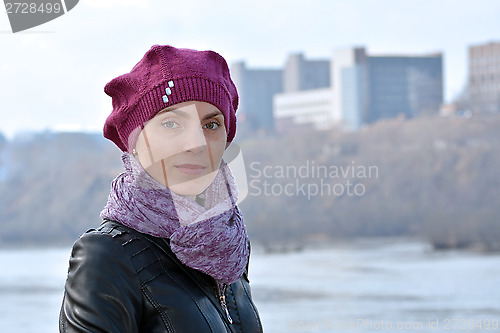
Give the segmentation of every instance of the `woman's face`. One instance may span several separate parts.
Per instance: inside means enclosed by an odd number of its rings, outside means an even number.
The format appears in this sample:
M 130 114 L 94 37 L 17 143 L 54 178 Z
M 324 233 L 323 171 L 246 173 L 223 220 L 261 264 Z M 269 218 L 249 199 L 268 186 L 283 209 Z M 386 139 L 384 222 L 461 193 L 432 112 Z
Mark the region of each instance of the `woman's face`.
M 224 119 L 222 112 L 212 105 L 205 102 L 194 101 L 176 104 L 161 111 L 149 121 L 145 125 L 138 137 L 136 145 L 137 158 L 145 170 L 156 180 L 164 185 L 177 194 L 193 197 L 203 192 L 213 181 L 220 165 L 227 141 Z

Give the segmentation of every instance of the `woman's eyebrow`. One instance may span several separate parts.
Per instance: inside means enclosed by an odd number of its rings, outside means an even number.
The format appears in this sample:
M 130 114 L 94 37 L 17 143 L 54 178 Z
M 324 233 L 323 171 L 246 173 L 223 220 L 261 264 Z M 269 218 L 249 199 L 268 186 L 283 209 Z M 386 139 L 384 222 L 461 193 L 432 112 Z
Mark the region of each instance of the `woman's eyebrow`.
M 222 112 L 220 110 L 216 110 L 208 114 L 203 117 L 203 120 L 209 119 L 215 117 L 219 115 L 222 115 Z
M 159 114 L 169 112 L 175 113 L 177 115 L 183 118 L 189 118 L 190 116 L 188 112 L 184 111 L 181 109 L 171 109 L 167 108 L 165 109 L 160 111 Z M 217 109 L 204 116 L 202 120 L 204 120 L 212 118 L 217 116 L 222 115 L 222 112 L 219 110 Z
M 172 109 L 174 110 L 169 110 L 169 112 L 175 113 L 177 115 L 183 118 L 188 118 L 190 117 L 188 112 L 184 111 L 180 109 Z
M 184 118 L 188 118 L 189 116 L 189 114 L 187 112 L 183 111 L 180 109 L 171 109 L 167 108 L 158 112 L 158 114 L 161 114 L 169 112 L 175 113 L 177 115 Z

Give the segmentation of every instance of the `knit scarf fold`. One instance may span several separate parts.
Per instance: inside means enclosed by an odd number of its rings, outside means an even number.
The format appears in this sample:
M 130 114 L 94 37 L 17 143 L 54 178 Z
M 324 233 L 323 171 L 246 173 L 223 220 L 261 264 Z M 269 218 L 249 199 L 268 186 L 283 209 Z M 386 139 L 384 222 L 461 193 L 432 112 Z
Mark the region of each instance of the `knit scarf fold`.
M 173 252 L 183 264 L 212 276 L 220 283 L 230 284 L 238 280 L 245 270 L 249 255 L 248 238 L 241 214 L 236 204 L 237 194 L 235 182 L 226 163 L 222 163 L 213 182 L 201 195 L 202 205 L 187 197 L 177 195 L 151 177 L 131 154 L 126 152 L 122 155 L 125 171 L 113 180 L 107 204 L 100 215 L 102 219 L 114 220 L 137 231 L 157 237 L 170 239 L 170 245 Z

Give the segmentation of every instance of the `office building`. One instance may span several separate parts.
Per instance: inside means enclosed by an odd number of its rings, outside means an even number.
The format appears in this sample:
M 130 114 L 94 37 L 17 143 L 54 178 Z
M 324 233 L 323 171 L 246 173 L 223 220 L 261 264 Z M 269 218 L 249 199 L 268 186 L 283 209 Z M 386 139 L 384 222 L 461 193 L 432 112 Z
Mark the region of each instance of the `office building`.
M 360 128 L 363 124 L 371 123 L 384 118 L 392 118 L 397 116 L 414 117 L 426 114 L 437 114 L 443 101 L 442 57 L 441 53 L 427 55 L 407 56 L 374 56 L 368 55 L 363 47 L 335 50 L 330 69 L 330 76 L 331 88 L 302 91 L 292 91 L 276 95 L 274 99 L 274 111 L 276 123 L 294 123 L 301 126 L 308 122 L 317 129 L 337 126 L 342 128 L 355 130 Z
M 368 95 L 368 102 L 365 122 L 370 123 L 385 118 L 391 118 L 401 115 L 410 118 L 427 114 L 437 114 L 443 101 L 442 53 L 419 56 L 369 56 L 367 61 Z
M 237 114 L 239 122 L 244 129 L 251 130 L 261 130 L 269 132 L 274 130 L 274 122 L 272 106 L 272 102 L 273 96 L 283 90 L 282 81 L 283 71 L 280 69 L 247 69 L 245 62 L 238 62 L 231 65 L 231 76 L 238 90 L 240 102 Z
M 276 132 L 280 134 L 288 133 L 294 131 L 299 128 L 302 129 L 328 129 L 335 125 L 338 119 L 333 118 L 331 112 L 333 108 L 333 94 L 332 89 L 328 87 L 329 88 L 315 89 L 292 93 L 281 93 L 274 96 L 273 103 Z
M 367 91 L 368 83 L 366 75 L 367 73 L 367 56 L 364 48 L 356 47 L 358 48 L 351 48 L 336 50 L 333 56 L 331 70 L 331 79 L 333 83 L 333 103 L 332 116 L 336 119 L 339 126 L 345 129 L 358 129 L 366 119 L 367 105 Z
M 303 91 L 321 88 L 330 88 L 330 60 L 306 60 L 302 54 L 291 54 L 287 60 L 284 69 L 249 69 L 244 62 L 238 62 L 231 65 L 231 74 L 240 95 L 240 104 L 238 114 L 239 120 L 243 130 L 261 130 L 267 132 L 274 131 L 277 126 L 274 122 L 275 118 L 273 115 L 273 96 L 284 91 L 289 92 Z M 322 104 L 330 102 L 320 98 Z M 286 114 L 293 111 L 285 111 Z M 312 93 L 315 97 L 318 94 Z M 319 94 L 324 96 L 324 92 Z M 312 112 L 321 112 L 316 110 Z
M 492 42 L 486 44 L 470 46 L 468 50 L 469 62 L 469 71 L 468 86 L 471 110 L 473 113 L 490 114 L 500 112 L 500 42 Z
M 293 92 L 321 88 L 330 87 L 330 62 L 328 59 L 324 60 L 306 60 L 302 54 L 298 53 L 296 54 L 291 54 L 287 59 L 283 73 L 283 84 L 284 92 Z

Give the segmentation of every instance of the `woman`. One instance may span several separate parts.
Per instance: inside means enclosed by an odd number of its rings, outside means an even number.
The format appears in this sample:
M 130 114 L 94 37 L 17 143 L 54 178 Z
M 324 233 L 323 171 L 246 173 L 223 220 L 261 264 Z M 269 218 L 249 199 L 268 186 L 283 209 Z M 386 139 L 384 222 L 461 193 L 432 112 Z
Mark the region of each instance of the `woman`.
M 225 60 L 213 51 L 199 51 L 154 45 L 131 71 L 110 81 L 104 90 L 112 99 L 113 109 L 104 126 L 104 136 L 114 142 L 123 152 L 125 171 L 113 181 L 107 204 L 101 214 L 103 222 L 99 228 L 87 232 L 74 244 L 60 317 L 60 332 L 262 332 L 259 316 L 251 298 L 247 273 L 249 253 L 249 243 L 240 212 L 236 205 L 237 195 L 234 180 L 228 167 L 222 159 L 224 151 L 234 138 L 236 127 L 235 113 L 238 105 L 238 96 Z

